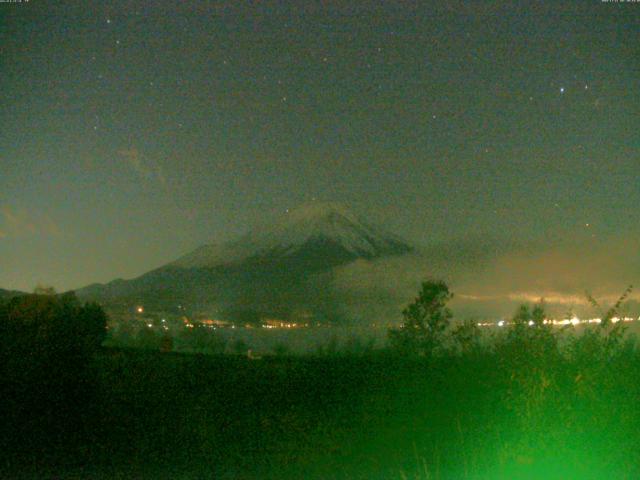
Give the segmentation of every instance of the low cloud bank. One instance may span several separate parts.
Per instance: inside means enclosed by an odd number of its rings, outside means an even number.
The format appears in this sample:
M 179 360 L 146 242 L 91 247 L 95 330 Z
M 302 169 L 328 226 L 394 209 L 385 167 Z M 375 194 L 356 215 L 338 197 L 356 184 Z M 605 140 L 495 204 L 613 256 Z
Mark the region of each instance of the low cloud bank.
M 444 279 L 455 293 L 451 306 L 457 318 L 486 318 L 493 319 L 511 316 L 519 304 L 536 302 L 543 298 L 550 315 L 560 317 L 570 312 L 583 316 L 597 316 L 601 313 L 590 305 L 585 292 L 590 292 L 601 304 L 603 310 L 613 304 L 629 285 L 638 283 L 640 275 L 640 239 L 613 237 L 606 240 L 582 239 L 550 243 L 506 244 L 478 241 L 457 244 L 435 245 L 410 255 L 370 261 L 360 260 L 335 270 L 334 283 L 339 300 L 348 316 L 362 322 L 379 323 L 398 323 L 401 319 L 401 311 L 415 296 L 421 280 L 428 278 Z M 640 314 L 640 291 L 631 294 L 627 307 L 629 314 Z

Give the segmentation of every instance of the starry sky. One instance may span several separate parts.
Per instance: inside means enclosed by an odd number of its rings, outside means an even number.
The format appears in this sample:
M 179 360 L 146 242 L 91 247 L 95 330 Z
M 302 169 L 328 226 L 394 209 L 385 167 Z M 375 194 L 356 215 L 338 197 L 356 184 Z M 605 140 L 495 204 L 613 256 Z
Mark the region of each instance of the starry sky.
M 599 1 L 373 2 L 166 2 L 162 1 L 74 2 L 0 2 L 0 288 L 31 290 L 38 283 L 65 289 L 139 275 L 205 243 L 229 240 L 303 202 L 341 201 L 361 215 L 418 244 L 483 239 L 545 242 L 560 238 L 568 245 L 594 240 L 602 244 L 640 235 L 640 4 Z

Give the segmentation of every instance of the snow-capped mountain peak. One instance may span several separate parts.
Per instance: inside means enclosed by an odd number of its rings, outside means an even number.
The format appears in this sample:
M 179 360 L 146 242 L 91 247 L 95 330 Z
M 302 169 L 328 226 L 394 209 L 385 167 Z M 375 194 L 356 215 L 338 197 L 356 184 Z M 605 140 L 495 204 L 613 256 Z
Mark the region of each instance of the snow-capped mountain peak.
M 206 245 L 174 262 L 173 266 L 186 267 L 208 267 L 224 264 L 237 264 L 249 259 L 275 259 L 295 255 L 309 255 L 333 257 L 337 254 L 341 259 L 370 258 L 409 252 L 412 248 L 399 238 L 363 221 L 343 205 L 330 202 L 312 202 L 287 211 L 272 224 L 253 230 L 238 240 L 224 245 Z

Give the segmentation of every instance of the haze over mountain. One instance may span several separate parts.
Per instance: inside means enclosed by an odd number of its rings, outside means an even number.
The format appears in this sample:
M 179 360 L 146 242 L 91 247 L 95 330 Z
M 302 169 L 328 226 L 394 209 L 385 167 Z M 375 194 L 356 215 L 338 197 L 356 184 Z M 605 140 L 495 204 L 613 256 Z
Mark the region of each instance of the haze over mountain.
M 369 261 L 382 258 L 408 254 L 415 249 L 402 239 L 359 218 L 342 205 L 331 203 L 311 203 L 288 211 L 274 224 L 254 229 L 239 239 L 228 243 L 203 245 L 192 252 L 170 263 L 131 280 L 116 280 L 104 285 L 94 284 L 77 291 L 81 297 L 108 303 L 142 303 L 159 308 L 169 308 L 181 303 L 188 304 L 197 310 L 214 311 L 231 318 L 254 321 L 261 317 L 271 315 L 285 317 L 302 314 L 323 320 L 339 320 L 340 305 L 336 305 L 333 277 L 334 269 L 359 260 Z

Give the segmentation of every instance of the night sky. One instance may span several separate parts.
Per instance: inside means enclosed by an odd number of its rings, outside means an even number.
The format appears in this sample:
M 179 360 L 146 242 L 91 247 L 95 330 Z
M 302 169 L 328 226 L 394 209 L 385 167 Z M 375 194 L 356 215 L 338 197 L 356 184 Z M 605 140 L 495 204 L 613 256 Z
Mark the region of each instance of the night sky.
M 559 238 L 569 246 L 593 240 L 601 245 L 640 235 L 640 4 L 603 2 L 599 0 L 531 2 L 255 2 L 31 2 L 0 5 L 0 287 L 30 290 L 40 282 L 62 290 L 142 274 L 205 243 L 228 240 L 300 203 L 324 200 L 343 202 L 361 215 L 417 244 L 478 238 L 541 243 Z

